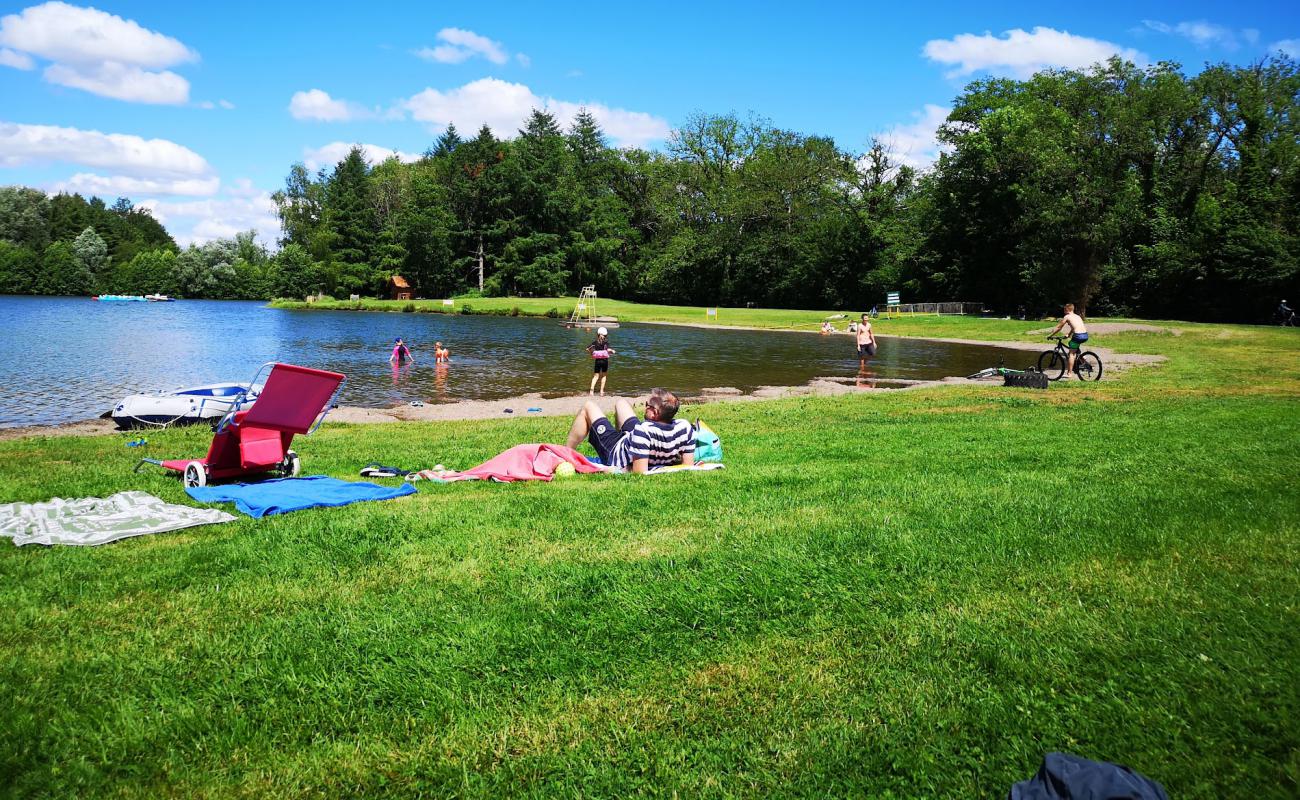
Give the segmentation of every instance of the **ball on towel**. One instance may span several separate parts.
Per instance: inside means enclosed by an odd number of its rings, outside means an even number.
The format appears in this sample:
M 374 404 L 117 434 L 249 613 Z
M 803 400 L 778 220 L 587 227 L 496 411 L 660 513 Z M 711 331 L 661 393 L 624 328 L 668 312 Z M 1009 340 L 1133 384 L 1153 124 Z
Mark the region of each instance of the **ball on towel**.
M 554 477 L 559 478 L 568 477 L 576 475 L 576 470 L 573 464 L 566 462 L 562 462 L 556 466 L 554 473 Z

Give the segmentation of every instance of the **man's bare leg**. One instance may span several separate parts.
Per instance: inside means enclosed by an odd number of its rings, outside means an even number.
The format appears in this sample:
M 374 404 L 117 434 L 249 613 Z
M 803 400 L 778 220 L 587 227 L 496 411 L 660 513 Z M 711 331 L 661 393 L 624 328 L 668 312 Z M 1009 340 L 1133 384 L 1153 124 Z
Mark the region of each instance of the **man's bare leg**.
M 631 404 L 625 399 L 619 398 L 616 402 L 615 406 L 616 422 L 618 429 L 621 430 L 625 421 L 636 416 L 635 411 Z
M 570 449 L 575 449 L 587 436 L 592 424 L 605 414 L 594 401 L 587 401 L 576 415 L 570 431 L 566 443 Z

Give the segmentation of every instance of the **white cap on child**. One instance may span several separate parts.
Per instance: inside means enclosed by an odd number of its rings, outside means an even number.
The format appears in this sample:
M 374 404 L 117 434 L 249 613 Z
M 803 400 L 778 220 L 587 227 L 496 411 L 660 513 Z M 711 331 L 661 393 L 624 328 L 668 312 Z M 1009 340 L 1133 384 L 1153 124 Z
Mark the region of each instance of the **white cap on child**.
M 607 329 L 604 327 L 599 327 L 597 330 L 598 335 L 607 335 L 608 333 Z

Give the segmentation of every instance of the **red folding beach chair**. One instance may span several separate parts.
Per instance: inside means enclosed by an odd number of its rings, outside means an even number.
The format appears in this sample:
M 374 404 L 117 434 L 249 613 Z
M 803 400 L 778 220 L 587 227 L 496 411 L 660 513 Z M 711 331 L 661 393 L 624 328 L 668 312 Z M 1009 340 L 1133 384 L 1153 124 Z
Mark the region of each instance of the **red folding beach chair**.
M 275 472 L 282 476 L 296 476 L 300 470 L 299 457 L 290 447 L 295 434 L 310 434 L 321 424 L 345 378 L 344 374 L 273 362 L 269 375 L 260 393 L 248 409 L 241 410 L 238 401 L 218 424 L 206 458 L 198 460 L 180 459 L 166 460 L 142 459 L 141 464 L 150 463 L 181 473 L 186 487 L 206 485 L 210 481 Z

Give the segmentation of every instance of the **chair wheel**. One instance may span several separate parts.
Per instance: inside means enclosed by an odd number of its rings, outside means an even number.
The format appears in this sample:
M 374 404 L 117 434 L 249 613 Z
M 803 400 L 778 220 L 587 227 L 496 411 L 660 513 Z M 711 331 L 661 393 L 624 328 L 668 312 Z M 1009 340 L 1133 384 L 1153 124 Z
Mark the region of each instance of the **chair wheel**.
M 301 471 L 301 463 L 300 458 L 297 453 L 292 450 L 288 450 L 284 459 L 281 463 L 280 468 L 281 475 L 285 477 L 297 477 Z
M 192 461 L 185 466 L 183 478 L 185 487 L 189 488 L 194 487 L 201 487 L 207 485 L 207 474 L 203 464 L 196 461 Z

